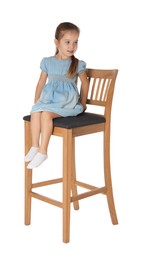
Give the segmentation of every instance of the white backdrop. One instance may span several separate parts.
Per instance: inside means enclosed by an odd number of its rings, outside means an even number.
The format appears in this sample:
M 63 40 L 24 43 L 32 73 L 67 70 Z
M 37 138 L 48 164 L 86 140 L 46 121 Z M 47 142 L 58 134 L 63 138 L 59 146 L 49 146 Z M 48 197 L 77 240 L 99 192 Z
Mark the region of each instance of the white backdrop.
M 0 259 L 6 260 L 11 258 L 16 260 L 21 259 L 72 259 L 93 258 L 103 260 L 107 258 L 112 260 L 131 259 L 143 259 L 144 219 L 143 200 L 144 196 L 143 187 L 143 147 L 144 143 L 143 134 L 143 98 L 142 89 L 144 84 L 143 79 L 144 42 L 143 37 L 143 26 L 144 22 L 142 0 L 108 0 L 71 1 L 25 0 L 1 0 L 0 5 L 0 88 L 1 100 L 0 104 L 1 118 L 0 136 L 1 143 L 0 202 Z M 29 114 L 33 102 L 35 87 L 40 73 L 39 66 L 41 59 L 45 56 L 53 55 L 55 51 L 54 36 L 56 26 L 62 21 L 69 21 L 78 25 L 81 30 L 79 42 L 79 48 L 76 54 L 77 58 L 85 60 L 89 68 L 117 68 L 119 71 L 116 83 L 112 114 L 111 161 L 112 175 L 115 203 L 120 225 L 114 226 L 111 223 L 105 197 L 99 196 L 80 202 L 80 210 L 75 212 L 72 207 L 71 216 L 71 241 L 66 246 L 62 241 L 62 215 L 60 209 L 38 201 L 33 200 L 32 215 L 32 224 L 28 227 L 23 224 L 24 206 L 24 172 L 23 168 L 24 146 L 23 116 Z M 102 181 L 99 174 L 102 167 L 101 134 L 96 136 L 82 137 L 77 142 L 77 164 L 80 176 L 94 185 L 95 178 L 100 184 Z M 34 170 L 34 178 L 52 177 L 61 174 L 61 139 L 52 137 L 49 149 L 49 160 L 38 169 Z M 56 191 L 51 190 L 56 196 L 58 191 L 56 187 Z

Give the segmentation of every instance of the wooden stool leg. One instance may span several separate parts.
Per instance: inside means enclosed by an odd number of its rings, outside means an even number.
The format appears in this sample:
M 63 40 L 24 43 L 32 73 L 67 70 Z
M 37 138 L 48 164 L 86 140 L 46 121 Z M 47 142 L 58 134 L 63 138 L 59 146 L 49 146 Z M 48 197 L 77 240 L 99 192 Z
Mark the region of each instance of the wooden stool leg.
M 106 195 L 107 197 L 108 205 L 111 217 L 112 223 L 114 224 L 118 224 L 117 214 L 116 213 L 114 201 L 112 186 L 111 174 L 110 161 L 110 129 L 107 129 L 106 127 L 104 134 L 104 170 L 105 180 L 107 191 Z
M 77 185 L 75 184 L 76 178 L 76 173 L 75 158 L 75 138 L 73 138 L 72 143 L 73 143 L 72 148 L 72 169 L 71 184 L 72 196 L 76 196 L 78 194 L 77 189 Z M 76 210 L 80 209 L 79 208 L 79 203 L 78 201 L 74 201 L 73 203 L 75 211 Z
M 31 198 L 30 194 L 32 183 L 32 170 L 26 168 L 27 164 L 26 162 L 25 165 L 25 225 L 29 225 L 31 222 Z M 25 122 L 25 155 L 28 152 L 31 147 L 31 137 L 30 122 L 26 121 Z
M 26 169 L 25 172 L 25 225 L 30 225 L 31 221 L 31 198 L 30 194 L 32 181 L 32 171 L 29 169 L 30 170 Z
M 68 243 L 70 239 L 70 206 L 71 200 L 70 196 L 71 188 L 71 183 L 72 165 L 72 130 L 70 129 L 65 129 L 65 133 L 63 139 L 63 242 Z

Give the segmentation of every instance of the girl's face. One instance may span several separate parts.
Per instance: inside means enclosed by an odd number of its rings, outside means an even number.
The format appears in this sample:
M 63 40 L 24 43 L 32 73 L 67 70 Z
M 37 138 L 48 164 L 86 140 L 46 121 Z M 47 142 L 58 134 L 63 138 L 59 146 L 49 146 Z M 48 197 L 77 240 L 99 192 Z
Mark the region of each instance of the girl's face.
M 55 38 L 55 43 L 57 48 L 59 52 L 58 51 L 57 57 L 60 59 L 67 59 L 73 55 L 76 51 L 78 47 L 78 41 L 79 33 L 76 31 L 69 31 L 65 33 L 63 37 L 59 40 L 56 40 Z

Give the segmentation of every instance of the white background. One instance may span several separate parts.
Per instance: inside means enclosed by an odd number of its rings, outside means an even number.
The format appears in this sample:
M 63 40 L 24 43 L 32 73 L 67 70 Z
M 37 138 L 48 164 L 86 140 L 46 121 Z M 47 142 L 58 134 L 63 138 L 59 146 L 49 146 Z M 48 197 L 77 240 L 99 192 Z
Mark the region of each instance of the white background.
M 142 0 L 129 1 L 111 0 L 68 1 L 64 0 L 58 1 L 34 0 L 1 0 L 0 7 L 0 100 L 1 125 L 0 130 L 1 143 L 0 200 L 0 260 L 13 259 L 71 259 L 93 258 L 102 260 L 106 259 L 144 259 L 143 245 L 144 237 L 144 212 L 143 207 L 144 203 L 143 178 L 143 147 L 144 143 L 143 134 L 143 88 L 144 84 L 143 77 L 144 45 L 143 30 L 144 18 L 143 13 Z M 24 170 L 23 166 L 24 146 L 23 116 L 29 114 L 33 101 L 35 88 L 40 72 L 39 65 L 42 57 L 53 55 L 55 51 L 54 36 L 56 26 L 62 21 L 69 21 L 78 25 L 81 30 L 79 42 L 79 48 L 75 56 L 86 61 L 87 67 L 108 69 L 115 68 L 119 69 L 114 97 L 112 114 L 111 149 L 111 164 L 114 195 L 119 225 L 113 226 L 110 219 L 105 197 L 99 195 L 80 202 L 80 211 L 75 211 L 71 207 L 71 239 L 69 244 L 62 243 L 62 218 L 61 209 L 52 206 L 45 203 L 33 200 L 32 215 L 32 222 L 30 226 L 24 226 Z M 102 166 L 101 134 L 86 137 L 82 137 L 77 140 L 77 165 L 81 180 L 86 180 L 93 185 L 96 180 L 101 183 L 100 173 Z M 62 147 L 61 140 L 56 137 L 52 137 L 49 149 L 49 160 L 38 169 L 34 170 L 34 179 L 40 179 L 61 176 L 61 151 Z M 55 188 L 55 190 L 51 189 L 51 193 L 58 195 L 59 188 Z

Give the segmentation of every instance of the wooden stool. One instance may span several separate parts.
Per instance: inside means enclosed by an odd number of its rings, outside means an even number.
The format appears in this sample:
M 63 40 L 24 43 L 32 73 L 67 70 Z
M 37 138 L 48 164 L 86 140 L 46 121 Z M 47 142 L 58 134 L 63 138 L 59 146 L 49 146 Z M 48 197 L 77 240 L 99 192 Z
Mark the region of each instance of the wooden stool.
M 111 111 L 115 82 L 117 76 L 118 70 L 107 70 L 87 69 L 87 76 L 89 80 L 89 90 L 87 104 L 104 107 L 104 114 L 98 114 L 85 112 L 75 117 L 55 118 L 54 123 L 53 135 L 63 137 L 63 174 L 62 178 L 55 179 L 44 181 L 37 183 L 32 183 L 32 170 L 26 168 L 27 164 L 25 162 L 25 224 L 29 225 L 31 221 L 31 198 L 35 198 L 40 200 L 62 208 L 63 216 L 63 242 L 68 243 L 70 240 L 70 205 L 72 201 L 75 209 L 79 209 L 79 200 L 101 193 L 106 195 L 111 218 L 113 224 L 118 224 L 113 195 L 112 186 L 110 164 L 110 133 Z M 89 134 L 103 131 L 104 149 L 104 178 L 105 182 L 103 187 L 98 187 L 85 183 L 81 182 L 76 179 L 75 162 L 75 137 Z M 59 183 L 63 183 L 63 198 L 62 202 L 53 199 L 42 195 L 33 191 L 33 188 Z M 25 155 L 31 147 L 30 115 L 23 117 L 25 124 Z M 79 186 L 89 190 L 78 195 L 77 187 Z

